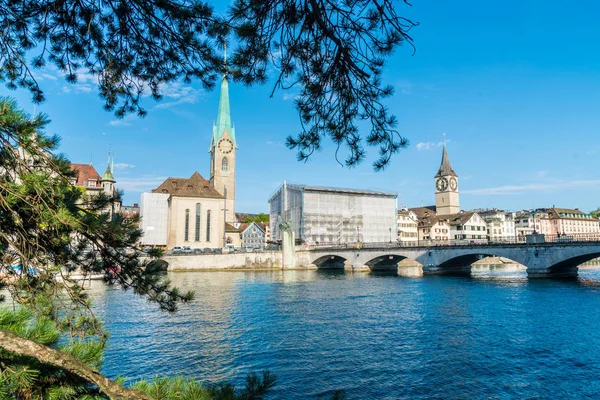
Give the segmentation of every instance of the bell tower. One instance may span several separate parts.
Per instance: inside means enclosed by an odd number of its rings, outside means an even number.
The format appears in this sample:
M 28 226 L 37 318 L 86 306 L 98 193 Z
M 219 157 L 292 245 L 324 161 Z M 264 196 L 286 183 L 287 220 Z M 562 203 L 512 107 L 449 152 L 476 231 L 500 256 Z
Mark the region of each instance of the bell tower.
M 228 78 L 226 60 L 226 44 L 225 46 L 224 64 L 225 70 L 221 83 L 219 108 L 216 122 L 213 127 L 213 131 L 209 151 L 211 153 L 210 162 L 210 182 L 220 194 L 226 197 L 225 206 L 226 222 L 231 223 L 236 223 L 235 212 L 235 181 L 237 144 L 235 134 L 235 130 L 231 121 L 228 87 Z
M 460 211 L 458 184 L 458 177 L 452 168 L 448 156 L 445 142 L 444 142 L 442 158 L 440 167 L 434 178 L 436 191 L 436 209 L 437 215 L 449 215 L 459 213 Z

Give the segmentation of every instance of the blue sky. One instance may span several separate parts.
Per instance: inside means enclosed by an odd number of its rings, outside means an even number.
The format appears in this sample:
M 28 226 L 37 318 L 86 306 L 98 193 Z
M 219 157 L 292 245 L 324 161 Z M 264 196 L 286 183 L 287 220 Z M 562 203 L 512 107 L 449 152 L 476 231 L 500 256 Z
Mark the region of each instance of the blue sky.
M 371 165 L 377 149 L 371 148 L 366 162 L 354 169 L 342 168 L 334 161 L 333 146 L 329 143 L 307 163 L 296 162 L 295 152 L 284 147 L 285 136 L 299 132 L 299 120 L 292 104 L 293 93 L 281 92 L 269 99 L 270 86 L 248 88 L 230 83 L 231 110 L 238 142 L 236 209 L 242 212 L 268 212 L 268 199 L 284 179 L 298 183 L 396 191 L 401 205 L 414 206 L 434 204 L 434 175 L 440 163 L 442 134 L 447 133 L 449 157 L 460 179 L 461 205 L 464 209 L 495 207 L 512 210 L 545 206 L 577 207 L 588 211 L 600 206 L 600 54 L 597 50 L 600 34 L 596 19 L 600 12 L 600 5 L 593 1 L 454 1 L 414 0 L 412 8 L 398 4 L 400 12 L 421 24 L 412 31 L 417 48 L 415 56 L 409 47 L 402 48 L 389 59 L 384 79 L 396 87 L 396 94 L 387 103 L 400 122 L 399 131 L 410 140 L 411 146 L 397 155 L 385 172 L 374 172 Z M 143 102 L 149 113 L 146 118 L 128 117 L 121 121 L 103 109 L 91 76 L 84 74 L 76 85 L 68 84 L 56 70 L 37 71 L 48 101 L 36 108 L 50 115 L 49 132 L 62 136 L 61 150 L 74 162 L 87 163 L 91 158 L 100 174 L 105 168 L 109 143 L 115 151 L 117 186 L 125 191 L 125 204 L 137 203 L 141 192 L 151 190 L 169 176 L 188 177 L 196 170 L 208 178 L 210 136 L 218 105 L 218 91 L 205 92 L 195 84 L 176 83 L 165 87 L 165 99 L 158 103 L 148 98 Z M 29 95 L 22 91 L 9 91 L 2 86 L 0 94 L 14 96 L 26 110 L 33 111 Z

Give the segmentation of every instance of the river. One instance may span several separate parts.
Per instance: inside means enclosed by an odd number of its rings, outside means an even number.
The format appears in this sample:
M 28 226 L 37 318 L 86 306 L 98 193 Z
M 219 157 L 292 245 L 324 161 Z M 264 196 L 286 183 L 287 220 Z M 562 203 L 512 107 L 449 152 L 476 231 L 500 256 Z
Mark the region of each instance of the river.
M 316 398 L 335 389 L 344 389 L 349 399 L 555 398 L 598 398 L 600 393 L 600 270 L 583 271 L 577 280 L 527 280 L 524 270 L 467 277 L 431 276 L 410 278 L 387 274 L 309 271 L 203 272 L 168 273 L 175 286 L 196 291 L 194 302 L 181 306 L 177 313 L 168 315 L 134 294 L 93 282 L 91 291 L 95 307 L 112 334 L 102 371 L 110 377 L 120 374 L 132 379 L 151 378 L 157 375 L 183 375 L 211 382 L 231 380 L 240 385 L 246 373 L 268 369 L 277 374 L 278 382 L 271 398 Z

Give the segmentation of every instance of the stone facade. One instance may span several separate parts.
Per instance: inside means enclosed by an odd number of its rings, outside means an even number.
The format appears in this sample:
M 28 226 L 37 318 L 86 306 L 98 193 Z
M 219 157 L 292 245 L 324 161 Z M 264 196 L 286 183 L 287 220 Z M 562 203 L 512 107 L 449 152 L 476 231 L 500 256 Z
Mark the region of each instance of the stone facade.
M 168 248 L 172 248 L 176 246 L 188 246 L 192 248 L 223 248 L 224 217 L 221 211 L 223 208 L 223 200 L 215 198 L 187 197 L 171 196 L 169 200 L 168 237 L 167 244 Z

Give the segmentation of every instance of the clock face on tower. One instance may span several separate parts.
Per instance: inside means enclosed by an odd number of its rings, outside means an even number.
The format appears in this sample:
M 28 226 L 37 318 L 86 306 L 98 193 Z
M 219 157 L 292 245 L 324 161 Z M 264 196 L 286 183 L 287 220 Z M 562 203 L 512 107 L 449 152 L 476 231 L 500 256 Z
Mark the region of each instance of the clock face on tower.
M 446 178 L 442 177 L 438 179 L 436 183 L 436 187 L 439 192 L 445 191 L 448 187 L 448 181 Z
M 452 191 L 456 191 L 457 189 L 457 179 L 454 177 L 452 177 L 449 182 L 450 188 Z
M 219 145 L 218 143 L 219 150 L 220 150 L 225 154 L 229 154 L 233 149 L 233 144 L 231 140 L 227 138 L 220 140 Z

